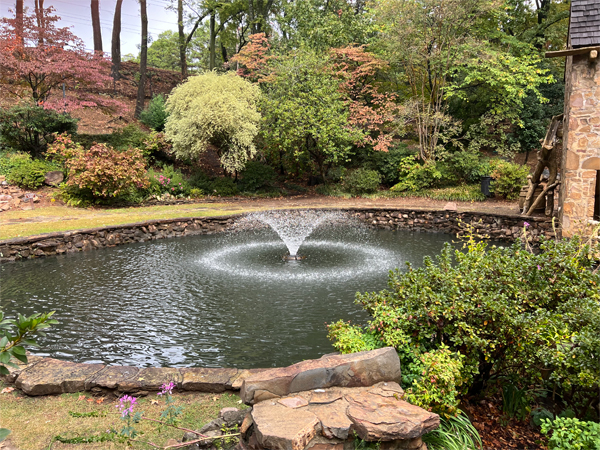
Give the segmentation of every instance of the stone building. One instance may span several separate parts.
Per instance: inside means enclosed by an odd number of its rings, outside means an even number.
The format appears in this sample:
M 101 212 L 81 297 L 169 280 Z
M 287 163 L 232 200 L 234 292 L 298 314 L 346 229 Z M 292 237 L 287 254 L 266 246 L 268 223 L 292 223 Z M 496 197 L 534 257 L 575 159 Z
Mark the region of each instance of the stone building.
M 563 146 L 564 150 L 561 165 L 562 183 L 560 189 L 560 205 L 559 216 L 564 236 L 570 236 L 589 225 L 592 220 L 600 221 L 600 66 L 599 62 L 600 42 L 600 0 L 572 0 L 567 50 L 547 53 L 546 57 L 566 56 L 565 85 L 565 100 Z

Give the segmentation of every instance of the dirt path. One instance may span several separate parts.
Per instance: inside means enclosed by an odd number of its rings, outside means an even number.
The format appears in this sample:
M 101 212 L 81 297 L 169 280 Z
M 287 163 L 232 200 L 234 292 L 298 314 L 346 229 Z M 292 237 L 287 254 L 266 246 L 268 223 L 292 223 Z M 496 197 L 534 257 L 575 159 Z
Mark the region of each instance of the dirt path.
M 0 240 L 46 233 L 139 222 L 154 219 L 224 215 L 261 210 L 296 208 L 346 208 L 351 207 L 372 208 L 402 208 L 428 210 L 437 210 L 444 209 L 448 202 L 432 200 L 424 198 L 355 198 L 349 199 L 318 196 L 299 196 L 273 199 L 259 199 L 237 198 L 210 200 L 200 200 L 196 203 L 109 209 L 105 208 L 73 208 L 62 205 L 43 204 L 28 210 L 11 210 L 0 213 Z M 518 210 L 515 202 L 489 200 L 485 202 L 455 202 L 458 211 L 471 211 L 500 214 L 517 214 Z

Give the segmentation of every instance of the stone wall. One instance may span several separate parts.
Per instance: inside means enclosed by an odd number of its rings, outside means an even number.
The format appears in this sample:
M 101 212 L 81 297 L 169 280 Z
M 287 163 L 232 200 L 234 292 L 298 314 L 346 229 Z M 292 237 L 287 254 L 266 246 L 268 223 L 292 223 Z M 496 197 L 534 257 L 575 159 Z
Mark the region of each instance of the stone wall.
M 562 182 L 560 193 L 560 218 L 564 237 L 585 231 L 584 227 L 593 219 L 596 187 L 598 170 L 600 172 L 600 68 L 597 60 L 591 60 L 588 54 L 569 56 L 567 60 L 565 101 L 564 144 L 565 149 L 561 166 Z
M 65 232 L 58 232 L 35 236 L 0 241 L 0 262 L 4 262 L 77 252 L 138 242 L 142 242 L 172 237 L 215 233 L 224 231 L 232 225 L 235 219 L 243 215 L 155 220 L 139 223 Z M 372 209 L 356 208 L 344 210 L 373 227 L 388 229 L 400 229 L 442 232 L 456 235 L 464 230 L 464 224 L 472 224 L 479 234 L 486 235 L 493 239 L 511 242 L 522 234 L 524 223 L 523 217 L 516 215 L 499 215 L 471 212 L 443 211 L 428 211 L 404 209 Z M 555 234 L 551 220 L 545 217 L 532 217 L 525 219 L 529 222 L 528 233 L 533 243 L 537 243 L 542 235 L 552 238 Z

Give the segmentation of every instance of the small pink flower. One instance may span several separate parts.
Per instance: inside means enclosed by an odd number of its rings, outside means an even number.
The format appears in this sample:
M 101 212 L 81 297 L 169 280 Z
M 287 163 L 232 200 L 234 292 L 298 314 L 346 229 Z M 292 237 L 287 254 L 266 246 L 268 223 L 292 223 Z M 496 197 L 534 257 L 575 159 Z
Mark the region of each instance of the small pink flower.
M 530 225 L 528 222 L 524 222 L 524 226 L 527 227 L 531 226 Z

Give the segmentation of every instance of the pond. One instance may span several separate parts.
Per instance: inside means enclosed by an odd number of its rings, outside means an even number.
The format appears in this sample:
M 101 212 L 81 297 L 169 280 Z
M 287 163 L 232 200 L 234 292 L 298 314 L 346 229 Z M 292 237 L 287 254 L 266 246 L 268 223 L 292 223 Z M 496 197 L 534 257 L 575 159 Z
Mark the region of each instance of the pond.
M 342 319 L 364 324 L 368 317 L 354 301 L 356 292 L 376 291 L 386 287 L 389 270 L 409 262 L 421 266 L 424 255 L 436 255 L 451 235 L 368 229 L 352 222 L 346 225 L 319 226 L 301 245 L 299 252 L 306 259 L 285 261 L 286 246 L 272 229 L 243 230 L 233 233 L 193 236 L 148 242 L 1 265 L 0 304 L 8 316 L 54 310 L 60 323 L 52 328 L 33 353 L 73 361 L 142 366 L 257 368 L 283 366 L 334 351 L 326 336 L 325 324 Z

